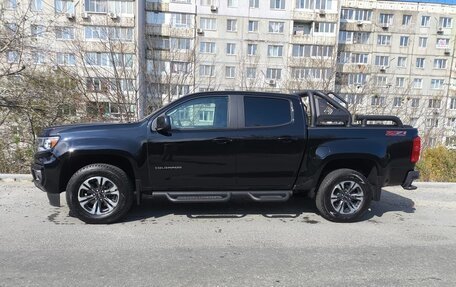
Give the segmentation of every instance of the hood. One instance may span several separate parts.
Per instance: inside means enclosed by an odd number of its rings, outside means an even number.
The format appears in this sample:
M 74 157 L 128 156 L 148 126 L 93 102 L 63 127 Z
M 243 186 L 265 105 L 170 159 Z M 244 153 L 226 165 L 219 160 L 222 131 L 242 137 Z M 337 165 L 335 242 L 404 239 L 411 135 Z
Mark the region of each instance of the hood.
M 54 126 L 44 128 L 40 134 L 42 137 L 49 136 L 59 135 L 63 133 L 86 131 L 108 130 L 115 129 L 120 129 L 138 126 L 141 123 L 137 122 L 132 123 L 90 123 L 74 124 Z

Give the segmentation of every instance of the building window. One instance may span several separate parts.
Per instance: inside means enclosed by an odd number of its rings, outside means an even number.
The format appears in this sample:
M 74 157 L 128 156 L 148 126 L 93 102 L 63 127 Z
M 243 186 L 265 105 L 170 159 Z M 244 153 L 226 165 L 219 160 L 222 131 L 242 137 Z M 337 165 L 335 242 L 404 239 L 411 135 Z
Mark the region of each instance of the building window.
M 188 74 L 190 71 L 190 64 L 187 62 L 173 61 L 170 63 L 171 73 L 176 74 Z
M 270 8 L 273 9 L 285 9 L 285 0 L 270 0 Z
M 341 52 L 339 56 L 339 63 L 346 64 L 367 64 L 368 62 L 368 54 L 366 53 L 355 53 L 345 52 Z
M 17 7 L 17 0 L 5 0 L 5 9 L 16 9 Z
M 216 47 L 215 42 L 200 42 L 200 53 L 215 53 L 216 49 Z
M 169 42 L 170 49 L 177 50 L 189 50 L 192 45 L 192 40 L 189 38 L 171 38 L 170 37 Z
M 422 48 L 426 48 L 427 46 L 427 42 L 428 38 L 426 37 L 419 37 L 419 47 Z
M 257 53 L 257 44 L 248 44 L 247 47 L 247 52 L 248 56 L 255 56 Z
M 439 126 L 439 122 L 437 118 L 427 118 L 425 122 L 425 126 L 431 128 L 437 128 Z
M 122 41 L 129 42 L 133 41 L 133 28 L 116 27 L 96 26 L 85 26 L 85 40 L 102 40 L 106 41 L 108 40 L 117 41 Z M 74 37 L 74 29 L 73 31 L 73 39 Z
M 378 35 L 377 42 L 378 45 L 386 46 L 391 44 L 391 36 L 389 35 Z
M 236 53 L 236 44 L 234 43 L 227 43 L 226 48 L 226 54 L 229 55 L 235 55 Z
M 434 68 L 437 69 L 446 69 L 447 67 L 447 59 L 441 59 L 438 58 L 434 59 Z
M 385 14 L 381 13 L 379 16 L 379 23 L 385 25 L 391 25 L 393 22 L 393 14 Z
M 407 36 L 401 36 L 400 39 L 400 46 L 403 47 L 407 47 L 409 44 L 409 37 Z
M 259 8 L 259 0 L 249 0 L 249 7 L 252 8 Z
M 447 126 L 450 127 L 456 128 L 456 118 L 454 117 L 450 117 L 449 119 L 448 117 Z
M 375 79 L 375 83 L 377 87 L 386 87 L 388 84 L 388 80 L 386 76 L 376 76 Z
M 283 55 L 283 46 L 281 45 L 268 45 L 268 57 L 282 57 Z
M 371 97 L 371 106 L 385 106 L 385 97 L 383 96 L 375 96 Z
M 446 137 L 446 142 L 445 142 L 447 146 L 454 147 L 456 146 L 456 137 L 452 136 L 454 137 Z
M 327 33 L 331 34 L 335 32 L 335 23 L 325 22 L 315 22 L 314 25 L 314 32 L 317 33 Z
M 237 20 L 233 19 L 227 19 L 227 31 L 233 32 L 237 31 Z
M 356 21 L 371 21 L 372 11 L 370 10 L 360 9 L 346 8 L 342 8 L 341 13 L 341 20 Z M 299 0 L 296 2 L 299 3 Z
M 250 20 L 248 23 L 248 32 L 258 32 L 259 21 L 254 21 Z
M 439 27 L 446 28 L 452 28 L 452 18 L 448 17 L 440 17 L 439 20 Z
M 204 30 L 216 30 L 216 19 L 214 18 L 200 18 L 200 28 Z
M 420 99 L 418 98 L 412 98 L 411 101 L 411 107 L 413 108 L 417 108 L 419 107 Z
M 266 78 L 269 79 L 273 79 L 280 80 L 281 78 L 281 71 L 283 71 L 279 68 L 267 68 L 266 73 Z
M 294 44 L 292 50 L 292 57 L 299 57 L 297 58 L 306 57 L 331 57 L 333 54 L 333 47 L 331 46 L 315 45 L 308 45 L 304 44 L 298 45 L 299 44 Z
M 393 100 L 393 107 L 400 107 L 402 106 L 402 102 L 403 102 L 401 97 L 394 97 Z
M 31 36 L 35 38 L 40 38 L 44 37 L 44 35 L 46 31 L 46 27 L 42 25 L 31 25 Z
M 56 39 L 61 40 L 70 40 L 74 39 L 75 36 L 75 32 L 74 27 L 56 27 L 55 30 Z
M 405 68 L 406 66 L 407 58 L 405 57 L 398 57 L 397 64 L 398 67 Z
M 425 58 L 417 58 L 416 61 L 416 68 L 424 68 L 425 66 Z
M 357 94 L 344 94 L 346 95 L 342 95 L 346 102 L 349 104 L 361 105 L 363 102 L 363 95 Z
M 44 10 L 43 9 L 43 0 L 31 0 L 31 10 L 36 12 Z
M 325 79 L 329 77 L 331 72 L 329 69 L 311 68 L 292 68 L 291 71 L 292 78 L 300 80 L 304 79 L 309 80 L 318 80 Z
M 378 66 L 389 66 L 389 56 L 376 56 L 375 61 L 375 65 Z
M 320 0 L 316 1 L 312 0 L 296 0 L 296 8 L 299 9 L 308 9 L 315 10 L 313 9 L 324 10 L 331 10 L 333 6 L 333 0 Z
M 171 26 L 175 28 L 189 28 L 191 27 L 193 23 L 193 19 L 191 14 L 179 13 L 172 13 L 171 16 Z M 128 2 L 131 3 L 135 3 L 133 2 Z
M 447 48 L 449 47 L 450 39 L 448 38 L 437 38 L 436 44 L 436 48 Z
M 200 65 L 199 71 L 199 75 L 203 77 L 214 77 L 215 73 L 215 65 Z
M 238 0 L 228 0 L 227 3 L 227 7 L 231 8 L 235 8 L 238 7 Z
M 61 53 L 59 51 L 56 55 L 56 59 L 57 65 L 68 66 L 75 66 L 76 64 L 76 59 L 75 54 L 69 53 Z
M 444 80 L 442 79 L 431 79 L 431 89 L 443 89 Z
M 74 14 L 74 2 L 69 0 L 55 0 L 55 12 L 58 13 L 70 13 Z
M 403 88 L 405 85 L 405 78 L 403 77 L 397 77 L 396 80 L 396 87 L 398 87 Z
M 31 54 L 32 61 L 33 63 L 38 65 L 45 64 L 45 54 L 41 51 L 32 51 Z
M 208 6 L 215 5 L 215 0 L 201 0 L 201 6 Z M 191 0 L 187 2 L 190 2 L 191 4 L 191 1 Z
M 133 14 L 133 6 L 134 2 L 133 1 L 101 0 L 85 0 L 85 11 L 88 12 L 105 13 L 110 12 L 122 15 L 128 14 L 131 15 Z
M 402 21 L 402 25 L 409 25 L 411 22 L 412 16 L 410 15 L 403 15 Z
M 270 21 L 269 24 L 269 33 L 283 33 L 284 31 L 284 22 L 280 22 Z
M 456 109 L 456 97 L 452 97 L 454 98 L 450 98 L 450 102 L 449 109 L 454 110 Z
M 233 66 L 226 66 L 225 69 L 225 74 L 226 78 L 235 78 L 235 67 Z
M 362 85 L 366 84 L 367 80 L 367 76 L 366 74 L 358 73 L 356 74 L 348 74 L 348 85 Z
M 423 82 L 422 78 L 414 78 L 412 83 L 412 87 L 416 89 L 420 89 L 422 88 L 422 84 Z
M 429 27 L 430 23 L 430 16 L 422 16 L 421 19 L 421 27 Z
M 441 108 L 441 100 L 437 99 L 429 99 L 428 106 L 428 108 L 432 108 L 439 109 Z
M 246 77 L 250 79 L 255 79 L 256 77 L 256 68 L 252 67 L 247 67 L 246 72 Z
M 85 52 L 85 63 L 90 66 L 111 67 L 116 67 L 120 69 L 123 68 L 132 68 L 134 60 L 134 54 L 126 53 L 118 53 L 96 52 Z

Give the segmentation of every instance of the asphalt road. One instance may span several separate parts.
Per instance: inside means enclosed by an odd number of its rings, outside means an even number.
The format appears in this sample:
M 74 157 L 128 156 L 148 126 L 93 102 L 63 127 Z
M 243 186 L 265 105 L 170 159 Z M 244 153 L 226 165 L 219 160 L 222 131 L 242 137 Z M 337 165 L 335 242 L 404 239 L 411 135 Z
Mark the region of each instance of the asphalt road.
M 456 286 L 456 184 L 420 184 L 417 191 L 406 191 L 399 188 L 385 188 L 381 202 L 375 202 L 363 221 L 350 224 L 339 224 L 326 221 L 318 215 L 312 201 L 304 197 L 296 197 L 285 203 L 255 203 L 238 200 L 230 203 L 206 204 L 172 204 L 157 198 L 147 199 L 141 207 L 134 207 L 124 222 L 110 225 L 87 225 L 68 215 L 68 210 L 62 197 L 62 208 L 49 207 L 45 194 L 28 183 L 0 183 L 0 286 L 230 286 Z

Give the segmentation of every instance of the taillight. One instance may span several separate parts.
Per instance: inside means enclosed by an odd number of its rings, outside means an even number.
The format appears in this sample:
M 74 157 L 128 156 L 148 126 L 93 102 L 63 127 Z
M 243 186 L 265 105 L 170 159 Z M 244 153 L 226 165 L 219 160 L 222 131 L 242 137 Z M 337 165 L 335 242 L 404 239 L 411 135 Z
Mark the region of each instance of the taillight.
M 414 163 L 418 162 L 420 156 L 421 144 L 421 139 L 418 135 L 418 137 L 415 137 L 413 140 L 412 150 L 410 160 L 413 164 Z

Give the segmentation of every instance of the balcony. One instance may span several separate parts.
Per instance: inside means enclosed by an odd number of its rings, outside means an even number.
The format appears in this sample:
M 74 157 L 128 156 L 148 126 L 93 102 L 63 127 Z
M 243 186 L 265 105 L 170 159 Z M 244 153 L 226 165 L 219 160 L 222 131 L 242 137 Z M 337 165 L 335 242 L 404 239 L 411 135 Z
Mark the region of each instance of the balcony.
M 147 2 L 146 0 L 146 4 L 145 7 L 146 11 L 169 11 L 169 3 L 165 3 L 151 2 Z

